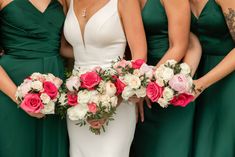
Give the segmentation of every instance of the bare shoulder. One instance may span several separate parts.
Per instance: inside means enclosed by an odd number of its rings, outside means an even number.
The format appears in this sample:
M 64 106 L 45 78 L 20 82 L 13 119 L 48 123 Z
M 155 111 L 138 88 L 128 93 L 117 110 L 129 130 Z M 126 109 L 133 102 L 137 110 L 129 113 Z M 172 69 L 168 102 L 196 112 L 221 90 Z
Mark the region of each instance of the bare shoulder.
M 2 9 L 12 2 L 14 1 L 12 0 L 0 0 L 0 11 Z
M 119 9 L 120 13 L 125 12 L 123 11 L 131 10 L 137 7 L 139 8 L 140 4 L 140 1 L 142 0 L 118 0 Z
M 218 3 L 217 4 L 221 6 L 221 8 L 227 7 L 230 8 L 235 8 L 235 1 L 233 0 L 214 0 Z
M 231 35 L 234 41 L 235 41 L 235 1 L 233 0 L 216 0 L 216 1 L 221 8 L 223 12 L 225 19 Z

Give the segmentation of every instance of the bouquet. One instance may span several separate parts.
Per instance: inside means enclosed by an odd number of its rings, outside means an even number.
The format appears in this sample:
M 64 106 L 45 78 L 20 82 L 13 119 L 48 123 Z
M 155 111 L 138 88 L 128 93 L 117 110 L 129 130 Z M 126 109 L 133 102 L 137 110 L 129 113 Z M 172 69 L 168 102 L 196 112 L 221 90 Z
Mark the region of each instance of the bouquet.
M 123 86 L 118 91 L 118 92 L 122 97 L 125 100 L 127 100 L 132 97 L 143 98 L 146 96 L 146 87 L 148 83 L 152 79 L 153 75 L 152 67 L 147 65 L 144 60 L 140 59 L 137 60 L 127 61 L 123 59 L 119 59 L 118 61 L 113 63 L 112 68 L 116 71 L 118 75 L 117 82 Z
M 104 132 L 105 130 L 104 124 L 108 125 L 109 121 L 113 120 L 113 115 L 115 114 L 116 108 L 118 104 L 117 89 L 114 83 L 115 77 L 113 77 L 115 73 L 112 74 L 111 70 L 104 70 L 99 67 L 89 70 L 79 69 L 78 71 L 74 71 L 72 76 L 67 79 L 66 84 L 66 89 L 65 93 L 61 95 L 60 101 L 60 105 L 67 109 L 67 114 L 70 120 L 74 121 L 78 121 L 78 125 L 82 126 L 87 124 L 87 121 L 90 125 L 89 130 L 96 134 L 101 134 L 101 128 Z M 98 123 L 98 121 L 103 123 Z
M 153 102 L 157 102 L 161 107 L 165 108 L 170 104 L 177 106 L 185 107 L 186 106 L 194 99 L 193 93 L 194 87 L 193 81 L 191 75 L 191 70 L 189 66 L 185 63 L 177 63 L 177 62 L 173 60 L 169 60 L 164 64 L 160 65 L 160 67 L 155 70 L 154 69 L 152 81 L 148 83 L 146 93 L 147 91 L 147 97 Z
M 50 114 L 54 114 L 55 112 L 55 106 L 57 101 L 59 97 L 59 90 L 63 82 L 61 79 L 56 77 L 52 74 L 47 74 L 33 73 L 32 75 L 25 79 L 21 85 L 17 88 L 16 97 L 16 98 L 19 103 L 21 108 L 27 112 L 34 113 Z

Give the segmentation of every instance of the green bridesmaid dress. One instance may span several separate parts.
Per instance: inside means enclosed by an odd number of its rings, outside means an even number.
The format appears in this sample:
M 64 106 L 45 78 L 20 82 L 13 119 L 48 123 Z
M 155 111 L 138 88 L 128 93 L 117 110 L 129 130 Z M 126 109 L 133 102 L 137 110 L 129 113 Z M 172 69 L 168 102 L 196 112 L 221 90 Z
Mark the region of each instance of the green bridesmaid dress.
M 0 66 L 2 66 L 17 86 L 26 78 L 34 72 L 47 73 L 52 73 L 59 77 L 63 77 L 63 62 L 59 55 L 60 40 L 64 19 L 63 9 L 60 3 L 56 0 L 52 0 L 45 12 L 43 14 L 38 10 L 27 0 L 14 0 L 0 11 L 0 44 L 6 52 L 0 59 Z M 4 93 L 0 92 L 0 157 L 68 157 L 68 145 L 67 130 L 65 121 L 61 121 L 59 117 L 53 115 L 49 115 L 44 119 L 39 119 L 28 116 L 23 110 L 19 109 L 15 103 L 8 97 Z
M 132 147 L 131 154 L 132 157 L 190 157 L 191 152 L 192 140 L 193 123 L 194 111 L 194 103 L 189 104 L 186 108 L 170 106 L 164 109 L 160 107 L 157 103 L 152 104 L 152 110 L 145 106 L 145 119 L 144 123 L 139 122 L 137 125 L 135 136 Z M 147 38 L 148 50 L 148 64 L 152 65 L 156 65 L 166 52 L 169 48 L 168 27 L 168 22 L 165 10 L 161 4 L 160 0 L 147 0 L 146 4 L 142 12 L 143 21 Z
M 225 78 L 221 80 L 207 89 L 197 98 L 196 103 L 195 128 L 193 154 L 194 157 L 235 157 L 235 113 L 234 115 L 235 107 L 234 97 L 235 95 L 235 71 Z M 203 54 L 200 65 L 198 71 L 199 77 L 204 75 L 216 66 L 231 50 L 235 48 L 235 43 L 232 38 L 229 31 L 222 11 L 219 5 L 213 0 L 209 0 L 203 10 L 198 19 L 192 14 L 192 30 L 198 37 L 200 41 L 202 46 Z

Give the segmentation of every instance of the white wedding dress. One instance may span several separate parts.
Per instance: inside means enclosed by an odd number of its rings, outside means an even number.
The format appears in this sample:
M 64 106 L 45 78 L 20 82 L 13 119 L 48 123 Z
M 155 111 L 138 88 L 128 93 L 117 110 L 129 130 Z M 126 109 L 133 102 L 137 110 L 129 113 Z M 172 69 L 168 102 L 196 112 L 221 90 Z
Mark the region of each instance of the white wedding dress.
M 123 57 L 126 46 L 126 38 L 122 26 L 118 11 L 118 0 L 111 0 L 106 4 L 91 17 L 87 23 L 84 30 L 84 38 L 81 32 L 79 22 L 75 14 L 73 4 L 73 0 L 71 2 L 64 26 L 64 33 L 67 40 L 73 47 L 75 59 L 75 70 L 79 67 L 91 68 L 96 66 L 107 67 L 111 66 L 111 61 L 116 60 L 119 56 Z M 75 121 L 67 120 L 68 124 L 68 129 L 70 141 L 70 157 L 129 157 L 129 152 L 132 140 L 133 140 L 136 122 L 135 105 L 127 102 L 122 102 L 118 108 L 115 116 L 115 120 L 110 122 L 108 127 L 106 127 L 106 132 L 100 134 L 102 135 L 96 135 L 90 132 L 88 126 L 82 127 L 77 126 Z

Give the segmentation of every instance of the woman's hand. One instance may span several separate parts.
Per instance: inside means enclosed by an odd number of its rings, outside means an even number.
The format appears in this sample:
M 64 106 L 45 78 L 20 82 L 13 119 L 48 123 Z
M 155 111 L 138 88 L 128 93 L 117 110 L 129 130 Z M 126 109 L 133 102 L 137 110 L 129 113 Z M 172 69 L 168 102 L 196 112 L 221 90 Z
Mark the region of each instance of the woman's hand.
M 133 96 L 128 99 L 128 101 L 134 103 L 132 104 L 136 104 L 142 101 L 142 99 L 137 97 L 136 95 Z
M 0 57 L 4 55 L 4 50 L 0 49 Z
M 151 104 L 150 100 L 146 97 L 144 98 L 142 98 L 141 101 L 140 101 L 136 103 L 137 107 L 136 112 L 137 121 L 138 123 L 138 118 L 140 114 L 140 118 L 141 122 L 144 122 L 144 103 L 145 101 L 147 105 L 151 110 Z
M 195 89 L 194 92 L 194 100 L 205 90 L 205 86 L 203 82 L 199 79 L 198 80 L 194 80 Z
M 45 115 L 41 113 L 32 113 L 24 111 L 30 116 L 33 117 L 40 119 L 44 117 L 45 117 Z

